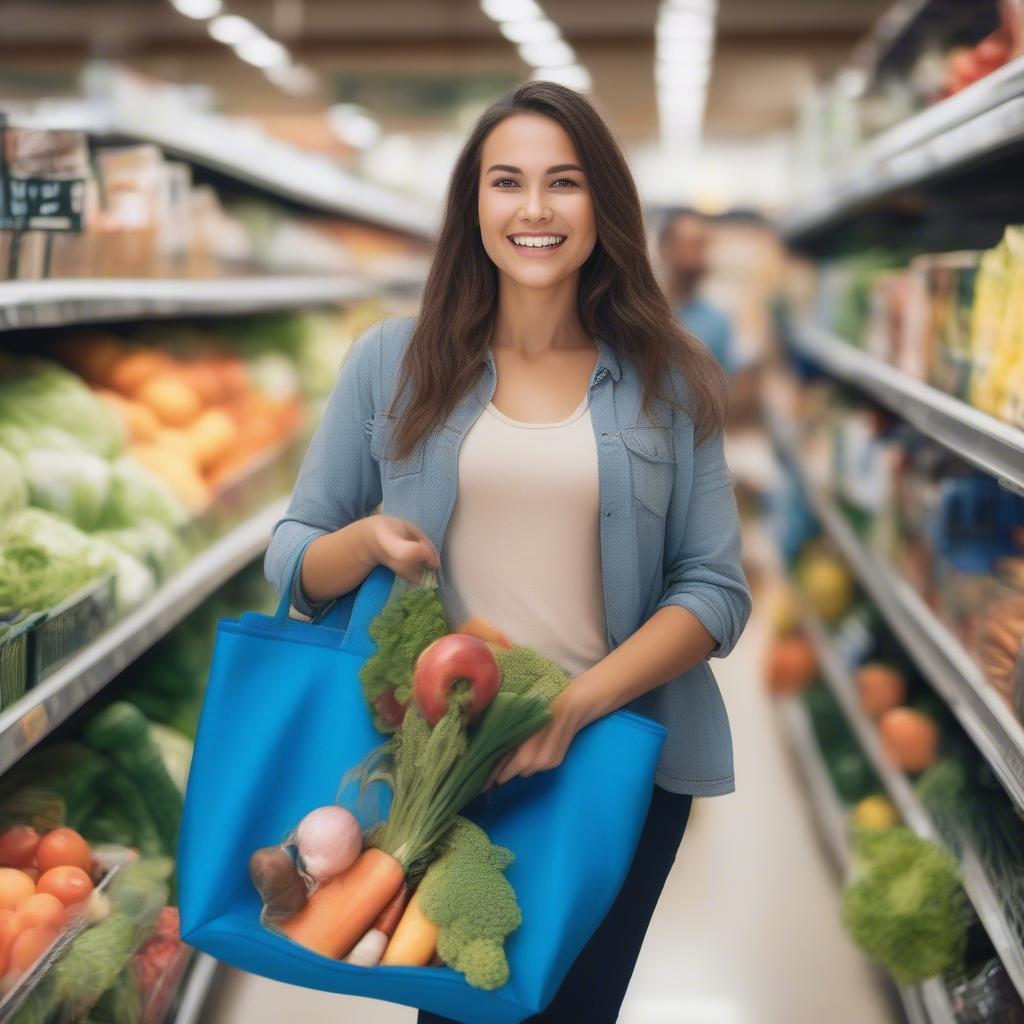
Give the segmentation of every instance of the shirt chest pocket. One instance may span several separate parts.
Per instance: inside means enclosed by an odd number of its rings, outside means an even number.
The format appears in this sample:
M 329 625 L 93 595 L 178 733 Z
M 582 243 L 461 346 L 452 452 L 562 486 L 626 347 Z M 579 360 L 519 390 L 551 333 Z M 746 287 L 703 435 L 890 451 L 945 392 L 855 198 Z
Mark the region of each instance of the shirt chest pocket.
M 384 413 L 378 413 L 373 417 L 370 435 L 370 452 L 379 463 L 386 478 L 393 479 L 421 472 L 424 460 L 424 444 L 420 443 L 406 459 L 397 460 L 391 457 L 398 421 L 398 417 Z
M 662 518 L 666 516 L 673 488 L 675 475 L 675 459 L 671 434 L 667 429 L 651 427 L 634 427 L 623 431 L 622 436 L 629 455 L 634 498 L 655 515 Z

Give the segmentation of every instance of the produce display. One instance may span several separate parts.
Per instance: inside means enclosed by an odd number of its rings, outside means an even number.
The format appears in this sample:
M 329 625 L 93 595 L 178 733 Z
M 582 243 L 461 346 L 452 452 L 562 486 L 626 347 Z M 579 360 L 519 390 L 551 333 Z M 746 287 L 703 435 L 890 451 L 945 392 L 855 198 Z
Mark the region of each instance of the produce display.
M 1024 709 L 1024 497 L 1000 486 L 995 478 L 968 466 L 891 415 L 870 405 L 863 397 L 832 384 L 817 383 L 795 393 L 794 421 L 801 423 L 801 456 L 812 479 L 833 497 L 867 545 L 913 587 L 948 630 L 974 658 L 996 694 L 1018 718 Z M 830 598 L 839 606 L 839 584 L 833 584 L 836 594 L 821 585 L 825 578 L 816 558 L 810 580 L 803 565 L 801 583 L 820 587 L 812 602 L 817 609 L 825 598 L 824 619 L 832 610 Z
M 1024 227 L 1008 226 L 1000 243 L 990 250 L 916 255 L 894 251 L 863 251 L 823 264 L 817 271 L 818 284 L 814 308 L 815 319 L 841 337 L 882 361 L 997 418 L 1019 427 L 1024 426 L 1024 343 L 1020 325 L 1024 288 Z
M 484 831 L 459 813 L 489 785 L 500 758 L 549 722 L 549 704 L 569 682 L 565 672 L 530 648 L 514 646 L 490 625 L 473 618 L 451 632 L 433 574 L 428 571 L 418 587 L 399 584 L 369 629 L 379 648 L 360 670 L 365 699 L 381 731 L 390 738 L 347 774 L 339 789 L 341 804 L 311 809 L 281 845 L 256 851 L 250 861 L 250 875 L 264 902 L 263 924 L 322 955 L 364 967 L 450 965 L 473 986 L 491 991 L 510 979 L 503 941 L 522 921 L 515 893 L 503 872 L 512 861 L 511 851 L 493 845 Z M 388 813 L 363 825 L 361 797 L 376 783 L 384 783 L 391 795 Z M 360 795 L 344 806 L 352 784 Z

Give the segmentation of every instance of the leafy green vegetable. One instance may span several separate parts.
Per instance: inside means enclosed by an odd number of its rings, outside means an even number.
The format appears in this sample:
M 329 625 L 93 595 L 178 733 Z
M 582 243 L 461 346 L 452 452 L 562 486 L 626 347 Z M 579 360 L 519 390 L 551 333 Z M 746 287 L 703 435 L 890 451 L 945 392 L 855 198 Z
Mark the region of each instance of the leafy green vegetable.
M 193 754 L 193 743 L 189 738 L 176 730 L 158 723 L 151 723 L 149 727 L 151 738 L 159 750 L 166 770 L 179 792 L 184 794 Z
M 365 662 L 360 672 L 364 696 L 373 714 L 376 727 L 383 733 L 394 732 L 395 726 L 382 722 L 375 706 L 377 699 L 390 692 L 401 705 L 411 700 L 413 674 L 418 657 L 427 646 L 450 631 L 433 574 L 426 573 L 427 585 L 412 588 L 389 600 L 370 625 L 369 634 L 378 646 L 377 652 Z
M 855 880 L 844 892 L 842 911 L 843 925 L 859 946 L 885 966 L 899 984 L 914 984 L 962 967 L 969 923 L 968 908 L 954 857 L 934 843 L 919 837 L 905 827 L 886 830 L 857 830 L 854 839 Z
M 158 522 L 150 520 L 142 522 L 138 526 L 97 531 L 93 537 L 110 543 L 146 567 L 156 579 L 161 579 L 183 564 L 186 559 L 185 547 L 179 537 L 167 527 Z
M 90 746 L 105 753 L 122 771 L 137 783 L 143 793 L 162 841 L 164 853 L 173 855 L 176 849 L 182 813 L 182 796 L 167 772 L 159 749 L 151 737 L 149 723 L 141 711 L 133 704 L 123 701 L 118 701 L 109 705 L 92 718 L 84 727 L 83 734 Z
M 32 504 L 61 516 L 84 530 L 93 530 L 98 524 L 108 498 L 111 479 L 111 466 L 104 458 L 84 452 L 65 452 L 34 448 L 23 456 L 22 462 Z
M 4 448 L 0 447 L 0 519 L 25 507 L 28 501 L 28 489 L 20 465 L 11 453 Z
M 482 829 L 464 818 L 456 818 L 444 839 L 438 857 L 426 872 L 418 891 L 422 911 L 439 927 L 438 952 L 447 964 L 463 974 L 470 985 L 487 990 L 499 988 L 509 980 L 509 969 L 504 950 L 504 939 L 522 923 L 514 889 L 502 873 L 512 863 L 513 855 L 508 849 L 494 845 Z
M 125 442 L 123 426 L 116 412 L 92 393 L 79 378 L 55 364 L 40 360 L 17 360 L 9 356 L 0 365 L 0 422 L 19 428 L 33 439 L 29 447 L 68 450 L 47 440 L 53 437 L 44 431 L 56 429 L 72 436 L 80 449 L 109 459 L 119 454 Z
M 501 691 L 509 693 L 539 696 L 551 701 L 561 693 L 569 683 L 569 677 L 559 666 L 532 648 L 525 646 L 517 646 L 510 649 L 496 651 L 496 658 L 501 674 Z
M 103 511 L 100 526 L 109 529 L 130 528 L 152 521 L 172 529 L 178 528 L 189 519 L 189 513 L 171 489 L 165 483 L 130 456 L 124 456 L 111 462 L 111 475 L 109 495 Z

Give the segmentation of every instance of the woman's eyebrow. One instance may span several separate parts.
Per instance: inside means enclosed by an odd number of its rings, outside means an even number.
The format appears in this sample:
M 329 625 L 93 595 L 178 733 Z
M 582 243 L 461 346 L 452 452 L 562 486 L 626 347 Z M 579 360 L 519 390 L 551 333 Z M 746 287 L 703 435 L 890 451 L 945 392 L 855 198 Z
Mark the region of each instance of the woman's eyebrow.
M 583 172 L 583 167 L 570 163 L 553 166 L 547 169 L 546 174 L 550 174 L 573 170 Z M 521 168 L 510 165 L 498 164 L 494 164 L 484 173 L 490 173 L 493 171 L 501 171 L 519 174 L 523 173 Z

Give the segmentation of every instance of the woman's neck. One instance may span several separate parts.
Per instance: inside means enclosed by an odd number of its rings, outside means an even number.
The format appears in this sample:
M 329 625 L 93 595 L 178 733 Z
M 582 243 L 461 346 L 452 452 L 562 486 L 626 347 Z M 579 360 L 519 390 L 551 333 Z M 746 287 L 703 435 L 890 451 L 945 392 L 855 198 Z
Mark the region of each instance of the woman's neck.
M 527 357 L 538 356 L 554 349 L 574 349 L 592 347 L 593 342 L 581 326 L 577 310 L 577 293 L 579 278 L 578 273 L 549 288 L 539 289 L 524 287 L 502 273 L 499 278 L 498 306 L 491 346 L 511 348 Z

